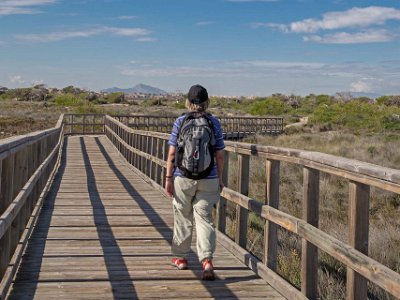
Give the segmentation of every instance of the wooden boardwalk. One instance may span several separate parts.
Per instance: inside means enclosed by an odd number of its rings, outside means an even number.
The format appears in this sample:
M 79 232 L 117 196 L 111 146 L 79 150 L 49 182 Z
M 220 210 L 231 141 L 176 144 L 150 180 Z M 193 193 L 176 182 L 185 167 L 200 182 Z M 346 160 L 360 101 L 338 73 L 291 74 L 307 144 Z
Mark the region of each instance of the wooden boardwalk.
M 182 271 L 174 269 L 170 264 L 170 245 L 172 237 L 173 218 L 171 201 L 134 173 L 122 159 L 117 151 L 105 136 L 72 136 L 65 139 L 62 161 L 24 254 L 20 267 L 9 291 L 8 299 L 134 299 L 138 298 L 191 299 L 206 298 L 223 299 L 284 299 L 281 295 L 244 265 L 222 246 L 218 244 L 215 259 L 216 273 L 219 279 L 213 282 L 200 281 L 201 271 L 194 245 L 189 259 L 190 269 Z

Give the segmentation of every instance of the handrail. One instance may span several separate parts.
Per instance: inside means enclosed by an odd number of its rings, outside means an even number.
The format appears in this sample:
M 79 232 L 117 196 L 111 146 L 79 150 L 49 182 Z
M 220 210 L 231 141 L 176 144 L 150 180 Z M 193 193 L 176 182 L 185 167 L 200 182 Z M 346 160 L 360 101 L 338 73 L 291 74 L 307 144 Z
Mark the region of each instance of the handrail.
M 277 246 L 277 226 L 284 228 L 296 234 L 303 239 L 302 250 L 301 291 L 305 297 L 317 298 L 318 250 L 324 251 L 347 266 L 347 299 L 367 299 L 367 279 L 395 296 L 400 298 L 400 275 L 368 256 L 369 208 L 370 186 L 400 194 L 400 171 L 350 159 L 343 158 L 311 151 L 305 151 L 293 149 L 232 142 L 226 141 L 226 156 L 223 180 L 227 182 L 230 152 L 237 154 L 239 184 L 237 193 L 226 186 L 221 193 L 222 198 L 217 211 L 217 224 L 220 231 L 225 232 L 226 201 L 230 201 L 237 206 L 235 242 L 242 248 L 246 247 L 247 235 L 247 220 L 249 210 L 265 220 L 264 271 L 272 277 L 276 268 Z M 105 117 L 105 134 L 129 163 L 137 170 L 143 173 L 153 185 L 157 185 L 160 191 L 165 181 L 165 174 L 168 134 L 134 130 L 110 116 Z M 342 242 L 330 236 L 318 228 L 319 186 L 320 172 L 335 175 L 349 180 L 349 243 Z M 280 161 L 303 165 L 303 219 L 299 219 L 279 211 L 279 183 Z M 257 201 L 248 197 L 249 173 L 249 161 L 251 156 L 263 157 L 267 163 L 267 191 L 264 205 Z M 293 296 L 279 279 L 274 277 L 273 282 L 282 294 L 292 298 L 302 298 L 298 295 Z M 238 248 L 228 245 L 237 252 Z M 249 266 L 254 263 L 255 258 L 251 258 L 252 262 Z M 227 239 L 222 239 L 228 244 Z
M 266 134 L 279 134 L 283 132 L 283 117 L 245 117 L 240 116 L 236 117 L 226 116 L 217 116 L 221 123 L 223 130 L 227 136 L 239 138 L 247 134 L 261 133 Z M 162 116 L 139 114 L 134 115 L 115 115 L 111 116 L 131 128 L 138 130 L 144 129 L 154 131 L 170 133 L 173 123 L 177 116 Z M 232 133 L 236 133 L 235 137 Z
M 16 251 L 18 243 L 26 228 L 28 222 L 44 187 L 57 164 L 57 160 L 63 135 L 63 121 L 64 115 L 61 115 L 55 127 L 53 128 L 7 139 L 0 141 L 0 250 L 0 262 L 1 298 L 10 284 L 10 277 L 13 273 L 8 271 L 10 260 L 14 259 L 13 255 L 21 255 L 20 251 Z M 7 270 L 8 276 L 4 276 Z

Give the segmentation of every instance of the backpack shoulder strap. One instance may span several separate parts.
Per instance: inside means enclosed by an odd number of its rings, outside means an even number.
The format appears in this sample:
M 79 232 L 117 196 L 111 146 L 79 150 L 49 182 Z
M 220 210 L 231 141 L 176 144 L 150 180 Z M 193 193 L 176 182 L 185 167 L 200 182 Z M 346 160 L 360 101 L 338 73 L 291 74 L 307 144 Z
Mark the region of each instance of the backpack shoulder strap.
M 184 113 L 180 116 L 185 116 L 182 121 L 180 125 L 180 129 L 179 127 L 177 138 L 179 138 L 180 135 L 185 123 L 186 123 L 187 120 L 193 118 L 192 114 L 191 112 L 187 112 L 185 113 Z
M 212 116 L 212 114 L 210 113 L 204 113 L 203 115 L 205 119 L 206 119 L 211 130 L 213 134 L 215 134 L 214 123 L 213 123 L 211 118 Z

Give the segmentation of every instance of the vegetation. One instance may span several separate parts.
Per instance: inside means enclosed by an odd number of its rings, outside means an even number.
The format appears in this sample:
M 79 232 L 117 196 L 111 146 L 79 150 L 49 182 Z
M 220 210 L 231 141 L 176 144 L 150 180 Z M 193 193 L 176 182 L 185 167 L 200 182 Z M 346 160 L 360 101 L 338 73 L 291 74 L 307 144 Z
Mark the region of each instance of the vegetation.
M 368 162 L 387 167 L 399 169 L 400 163 L 400 155 L 398 151 L 400 144 L 400 134 L 369 134 L 361 135 L 340 131 L 330 132 L 285 134 L 278 136 L 258 136 L 245 140 L 248 142 L 272 146 L 302 149 L 321 152 Z M 400 208 L 400 195 L 372 188 L 370 203 L 370 217 L 369 256 L 395 271 L 400 273 L 400 256 L 397 250 L 400 244 L 400 220 L 398 216 Z M 321 173 L 320 186 L 320 228 L 324 231 L 338 239 L 347 242 L 348 236 L 348 181 L 342 178 Z M 303 180 L 302 167 L 295 164 L 282 162 L 280 172 L 280 200 L 279 209 L 294 216 L 301 218 L 302 214 Z M 296 287 L 300 287 L 301 249 L 301 239 L 281 228 L 278 235 L 279 240 L 278 259 L 278 273 Z M 345 299 L 346 267 L 320 250 L 319 259 L 319 294 L 322 299 Z M 249 196 L 262 202 L 264 198 L 266 177 L 265 170 L 265 160 L 253 156 L 250 161 L 250 180 Z M 250 213 L 247 248 L 254 254 L 260 258 L 263 254 L 263 236 L 264 221 Z M 376 286 L 369 285 L 369 299 L 395 299 Z M 237 177 L 236 156 L 230 154 L 230 181 L 228 186 L 234 188 L 237 184 Z M 234 207 L 228 206 L 230 218 L 228 232 L 233 237 L 235 218 Z
M 297 122 L 304 117 L 308 117 L 308 124 L 297 127 L 291 127 L 285 130 L 285 134 L 276 137 L 266 136 L 257 136 L 247 140 L 252 143 L 317 151 L 373 163 L 378 165 L 399 169 L 400 163 L 400 96 L 383 96 L 375 100 L 367 98 L 354 98 L 344 92 L 334 96 L 313 94 L 303 97 L 292 95 L 275 94 L 267 97 L 253 99 L 212 97 L 210 111 L 217 115 L 228 115 L 283 116 L 285 124 Z M 153 98 L 130 100 L 121 93 L 113 93 L 104 95 L 69 86 L 59 90 L 50 90 L 40 85 L 31 88 L 17 89 L 0 89 L 0 138 L 52 127 L 61 113 L 91 113 L 176 115 L 185 111 L 183 99 L 167 99 Z M 400 209 L 400 196 L 372 189 L 370 209 L 370 256 L 399 273 L 400 271 L 400 258 L 397 250 L 400 246 L 400 222 L 398 216 Z M 347 182 L 343 179 L 327 175 L 321 175 L 320 188 L 320 228 L 340 240 L 347 241 Z M 301 217 L 302 199 L 302 168 L 294 164 L 282 163 L 280 182 L 280 209 L 297 217 Z M 331 257 L 321 252 L 319 258 L 320 262 L 319 279 L 319 294 L 322 299 L 343 299 L 345 295 L 345 284 L 346 268 Z M 278 268 L 279 274 L 296 286 L 300 286 L 300 273 L 301 241 L 293 234 L 279 230 L 279 243 Z M 252 157 L 250 171 L 250 196 L 261 201 L 264 197 L 266 176 L 265 171 L 265 161 Z M 261 258 L 264 222 L 251 213 L 249 219 L 248 249 Z M 227 234 L 233 236 L 235 216 L 235 207 L 228 204 Z M 369 292 L 370 299 L 393 299 L 375 286 L 371 286 Z M 235 155 L 231 159 L 229 187 L 233 187 L 237 185 Z

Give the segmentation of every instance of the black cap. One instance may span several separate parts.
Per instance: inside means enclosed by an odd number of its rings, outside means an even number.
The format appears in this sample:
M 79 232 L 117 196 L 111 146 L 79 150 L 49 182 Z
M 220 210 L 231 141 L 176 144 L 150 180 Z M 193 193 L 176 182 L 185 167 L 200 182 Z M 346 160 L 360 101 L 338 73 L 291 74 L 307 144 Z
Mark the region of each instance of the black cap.
M 208 93 L 206 89 L 203 86 L 199 85 L 193 85 L 190 89 L 188 94 L 188 98 L 191 103 L 195 104 L 199 104 L 208 100 Z

